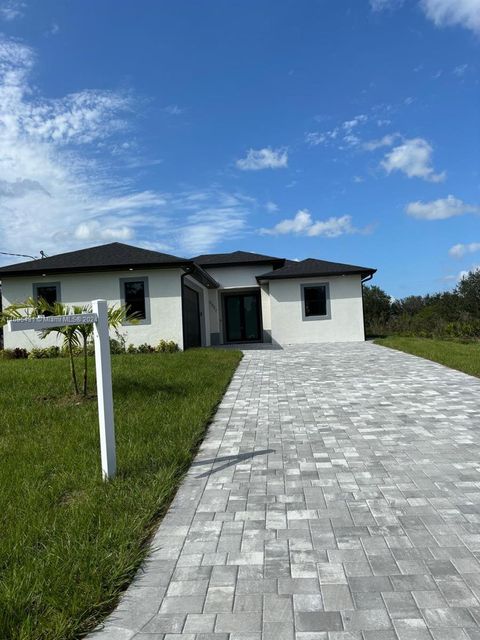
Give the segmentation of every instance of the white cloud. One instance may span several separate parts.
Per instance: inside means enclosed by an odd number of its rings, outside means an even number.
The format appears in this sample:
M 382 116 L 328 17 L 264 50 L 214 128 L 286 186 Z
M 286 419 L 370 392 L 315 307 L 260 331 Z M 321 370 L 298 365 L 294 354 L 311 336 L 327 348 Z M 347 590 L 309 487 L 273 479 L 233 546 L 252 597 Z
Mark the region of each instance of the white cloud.
M 433 150 L 430 144 L 425 140 L 421 138 L 415 138 L 406 140 L 387 154 L 381 164 L 389 174 L 394 171 L 400 171 L 404 173 L 409 177 L 417 177 L 432 182 L 440 182 L 444 180 L 446 176 L 445 171 L 439 174 L 435 173 L 432 164 L 432 158 Z
M 128 119 L 135 111 L 135 102 L 132 96 L 107 91 L 83 91 L 54 100 L 45 100 L 30 83 L 30 73 L 37 57 L 33 50 L 15 41 L 0 38 L 0 195 L 0 250 L 37 256 L 42 248 L 49 255 L 107 241 L 135 239 L 136 244 L 160 250 L 165 246 L 180 255 L 208 250 L 225 237 L 231 237 L 245 230 L 247 217 L 256 206 L 255 201 L 237 193 L 227 193 L 216 187 L 199 190 L 190 189 L 171 194 L 153 190 L 136 190 L 133 181 L 115 175 L 108 149 L 130 149 L 130 142 L 125 141 L 125 135 L 131 133 Z M 2 257 L 1 264 L 9 263 L 12 258 Z M 99 160 L 99 148 L 105 156 Z
M 172 234 L 174 245 L 179 247 L 184 254 L 192 255 L 209 251 L 225 238 L 230 240 L 240 236 L 246 231 L 248 214 L 256 207 L 256 200 L 238 193 L 229 193 L 215 189 L 211 189 L 199 192 L 195 191 L 179 194 L 172 199 L 170 205 L 177 211 L 185 211 L 188 207 L 190 212 L 187 217 Z
M 26 5 L 24 1 L 18 0 L 4 0 L 0 5 L 0 17 L 7 21 L 12 21 L 18 18 L 23 16 Z
M 388 9 L 392 9 L 396 8 L 402 4 L 403 4 L 403 0 L 370 0 L 370 6 L 374 12 L 380 11 Z
M 449 255 L 456 258 L 461 258 L 470 253 L 474 253 L 480 251 L 480 242 L 471 242 L 473 243 L 464 244 L 460 243 L 455 245 L 451 247 L 449 251 Z
M 275 202 L 271 201 L 268 201 L 265 205 L 265 209 L 270 213 L 274 213 L 278 211 L 278 206 Z
M 420 6 L 428 19 L 434 22 L 437 27 L 449 26 L 462 26 L 476 33 L 480 33 L 480 0 L 419 0 Z M 388 9 L 395 9 L 402 5 L 404 0 L 370 0 L 371 9 L 376 12 Z
M 347 234 L 363 233 L 368 231 L 367 229 L 363 230 L 358 229 L 353 226 L 351 216 L 346 215 L 339 217 L 331 217 L 326 220 L 314 221 L 309 211 L 300 209 L 292 219 L 284 219 L 273 227 L 268 229 L 261 229 L 261 233 L 267 235 L 281 235 L 292 234 L 312 237 L 321 236 L 332 238 Z
M 480 271 L 480 265 L 474 265 L 468 270 L 464 270 L 459 273 L 457 277 L 459 282 L 460 281 L 467 277 L 472 273 L 476 273 Z
M 361 231 L 352 225 L 352 218 L 348 214 L 340 217 L 331 217 L 324 221 L 317 221 L 308 229 L 307 236 L 316 236 L 337 237 L 341 235 L 360 233 Z
M 434 22 L 436 26 L 462 26 L 475 32 L 480 34 L 480 0 L 421 0 L 420 4 L 427 17 Z
M 258 150 L 253 149 L 249 149 L 245 158 L 237 160 L 236 167 L 242 170 L 258 170 L 284 168 L 288 166 L 288 153 L 285 148 L 273 149 L 270 147 L 266 147 Z
M 312 218 L 310 213 L 306 210 L 299 210 L 293 219 L 286 219 L 276 224 L 271 230 L 265 230 L 265 233 L 268 233 L 272 235 L 281 235 L 291 233 L 299 234 L 308 230 L 312 225 Z
M 84 241 L 98 240 L 115 241 L 123 241 L 130 240 L 134 237 L 134 233 L 133 229 L 122 225 L 114 227 L 102 227 L 100 223 L 96 221 L 89 221 L 91 222 L 82 223 L 77 227 L 74 234 L 77 239 Z
M 353 130 L 355 128 L 364 123 L 368 120 L 367 116 L 365 114 L 356 115 L 353 119 L 346 121 L 342 124 L 342 128 L 347 131 L 349 132 Z
M 480 271 L 480 265 L 474 265 L 468 270 L 463 270 L 459 272 L 459 273 L 455 275 L 451 274 L 444 277 L 443 280 L 447 282 L 452 282 L 459 283 L 462 279 L 466 277 L 471 273 L 475 273 Z
M 340 129 L 336 128 L 329 131 L 323 132 L 307 132 L 305 135 L 305 141 L 311 146 L 317 146 L 328 142 L 334 140 L 338 137 L 339 130 Z
M 362 125 L 368 122 L 368 116 L 364 114 L 359 114 L 351 119 L 343 122 L 331 129 L 322 132 L 316 131 L 305 133 L 305 142 L 310 146 L 327 145 L 335 143 L 341 149 L 348 147 L 355 147 L 359 145 L 361 141 L 355 130 Z
M 434 200 L 435 201 L 425 202 L 418 201 L 409 203 L 406 208 L 407 214 L 418 219 L 433 220 L 440 220 L 462 215 L 468 213 L 480 213 L 480 207 L 467 204 L 450 194 L 447 198 Z
M 185 109 L 180 107 L 176 104 L 170 104 L 172 105 L 168 105 L 162 110 L 166 113 L 170 115 L 177 116 L 183 114 L 185 111 Z
M 390 146 L 392 146 L 395 142 L 401 135 L 398 133 L 394 133 L 392 134 L 388 134 L 379 139 L 368 141 L 363 144 L 363 148 L 368 151 L 373 151 L 379 148 Z
M 462 78 L 466 73 L 469 67 L 469 65 L 465 63 L 465 64 L 460 65 L 456 66 L 453 70 L 453 74 L 460 78 Z

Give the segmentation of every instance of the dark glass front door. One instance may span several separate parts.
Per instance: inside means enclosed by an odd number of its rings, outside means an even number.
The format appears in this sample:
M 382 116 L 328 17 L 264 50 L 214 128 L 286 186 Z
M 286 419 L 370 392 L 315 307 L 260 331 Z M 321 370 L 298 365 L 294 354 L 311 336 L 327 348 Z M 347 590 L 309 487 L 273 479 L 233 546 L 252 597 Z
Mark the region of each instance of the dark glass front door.
M 225 330 L 227 342 L 237 342 L 260 341 L 261 337 L 260 306 L 260 295 L 256 292 L 249 292 L 251 293 L 233 294 L 225 296 Z
M 184 333 L 184 349 L 201 346 L 200 310 L 199 299 L 199 294 L 188 286 L 184 285 L 183 290 L 183 311 Z

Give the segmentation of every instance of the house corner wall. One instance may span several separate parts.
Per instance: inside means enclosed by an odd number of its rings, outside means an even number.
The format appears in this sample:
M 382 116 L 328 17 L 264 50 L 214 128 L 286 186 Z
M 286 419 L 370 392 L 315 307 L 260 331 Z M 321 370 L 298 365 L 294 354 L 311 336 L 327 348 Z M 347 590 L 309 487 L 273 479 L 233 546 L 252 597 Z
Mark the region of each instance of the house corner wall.
M 354 342 L 365 341 L 361 281 L 361 275 L 344 276 L 307 278 L 275 280 L 270 281 L 270 290 L 272 337 L 273 342 L 280 344 L 302 344 L 328 342 Z M 313 318 L 304 319 L 302 293 L 302 285 L 324 284 L 328 283 L 330 299 L 330 313 L 329 317 L 319 319 Z

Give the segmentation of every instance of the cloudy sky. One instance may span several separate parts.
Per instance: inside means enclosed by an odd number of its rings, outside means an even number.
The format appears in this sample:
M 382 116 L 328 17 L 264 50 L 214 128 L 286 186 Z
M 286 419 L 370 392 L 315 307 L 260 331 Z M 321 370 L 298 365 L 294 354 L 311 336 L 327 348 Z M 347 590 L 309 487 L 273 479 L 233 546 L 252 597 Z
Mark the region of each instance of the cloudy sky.
M 459 274 L 480 264 L 480 0 L 160 0 L 124 1 L 112 0 L 2 0 L 0 10 L 0 251 L 38 256 L 117 240 L 185 256 L 212 251 L 250 250 L 296 259 L 315 257 L 379 268 L 376 282 L 396 297 L 453 287 Z M 0 265 L 15 261 L 11 257 L 0 255 Z

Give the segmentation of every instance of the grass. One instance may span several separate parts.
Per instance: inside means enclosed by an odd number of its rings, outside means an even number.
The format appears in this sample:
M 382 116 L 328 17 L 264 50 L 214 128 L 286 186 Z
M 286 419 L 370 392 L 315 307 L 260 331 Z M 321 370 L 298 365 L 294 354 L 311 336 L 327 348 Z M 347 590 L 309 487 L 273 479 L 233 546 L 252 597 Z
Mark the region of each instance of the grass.
M 424 338 L 392 336 L 375 340 L 376 344 L 382 345 L 422 357 L 474 376 L 480 377 L 480 343 L 465 343 Z
M 108 484 L 101 481 L 96 400 L 77 402 L 66 400 L 71 392 L 67 359 L 0 361 L 0 619 L 0 639 L 5 640 L 64 640 L 77 638 L 95 626 L 114 606 L 120 593 L 130 581 L 146 552 L 146 544 L 159 518 L 167 508 L 213 413 L 241 357 L 237 351 L 191 350 L 184 353 L 159 355 L 122 355 L 112 357 L 117 446 L 118 476 Z

